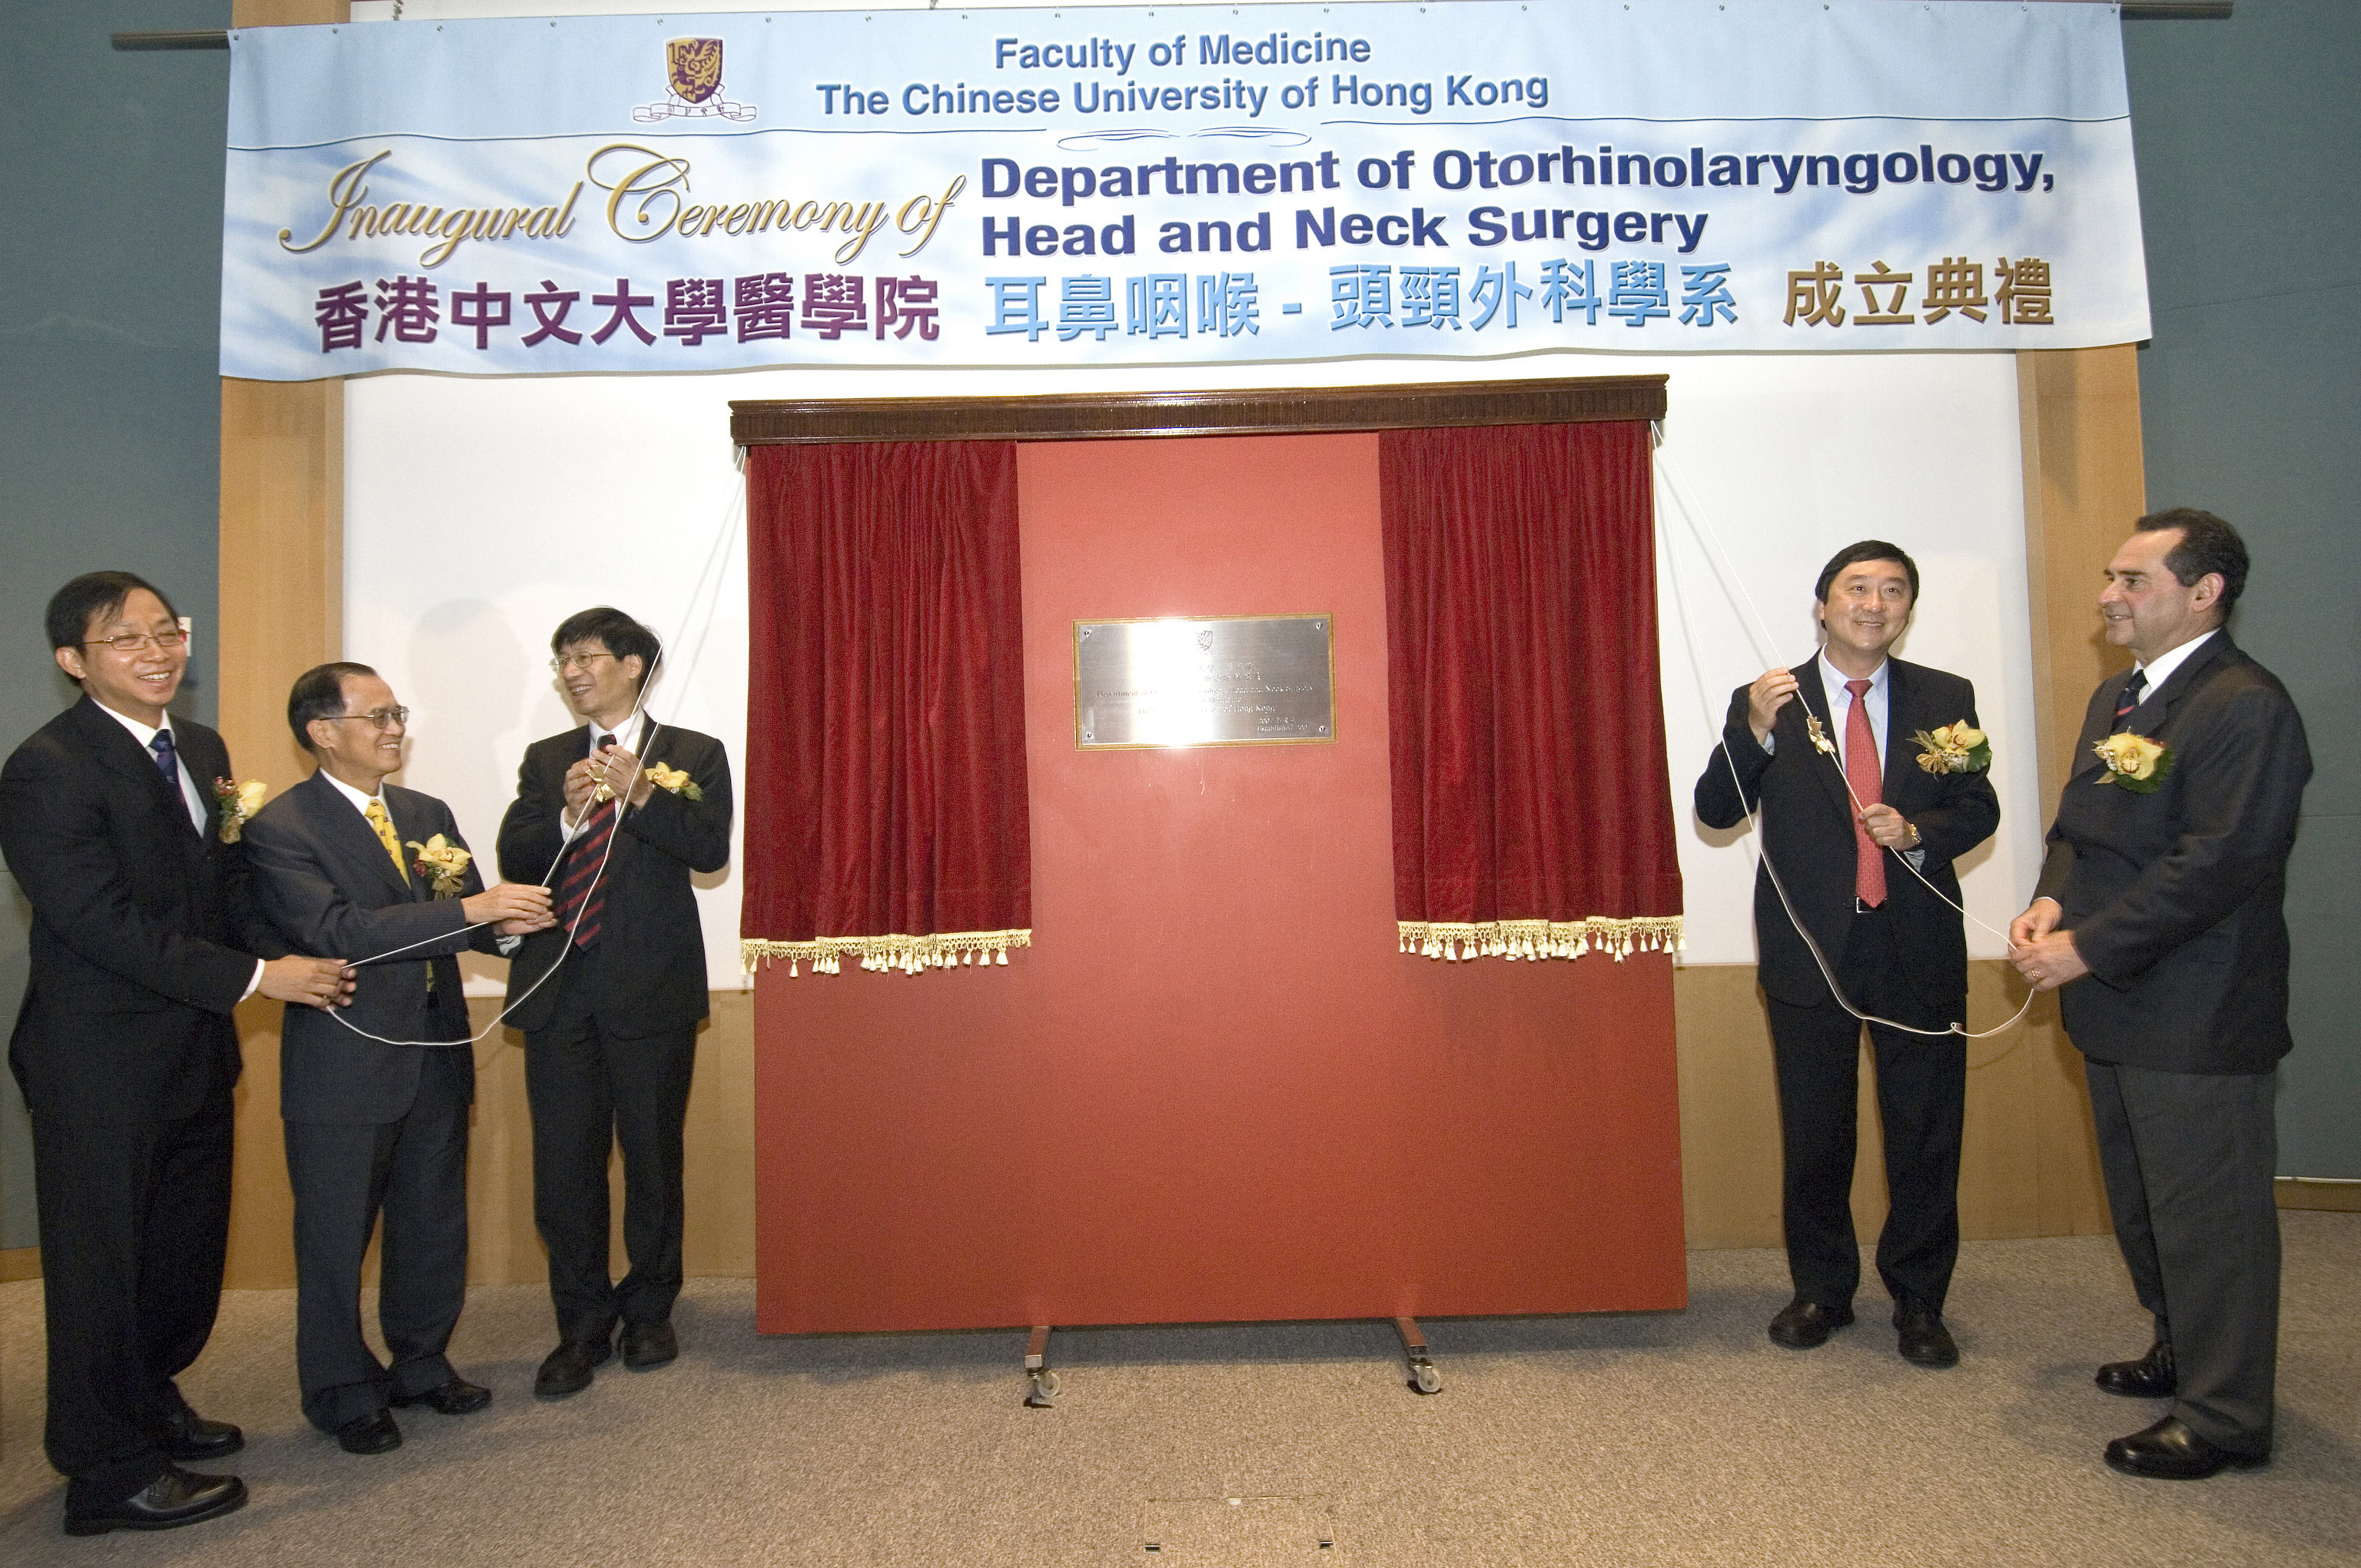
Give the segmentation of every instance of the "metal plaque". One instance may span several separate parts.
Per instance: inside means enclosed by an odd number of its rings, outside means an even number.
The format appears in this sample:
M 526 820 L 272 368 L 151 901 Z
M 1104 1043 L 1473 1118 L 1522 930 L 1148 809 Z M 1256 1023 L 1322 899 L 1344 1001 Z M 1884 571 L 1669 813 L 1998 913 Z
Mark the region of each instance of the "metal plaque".
M 1334 741 L 1332 618 L 1312 615 L 1075 621 L 1076 745 L 1087 749 Z

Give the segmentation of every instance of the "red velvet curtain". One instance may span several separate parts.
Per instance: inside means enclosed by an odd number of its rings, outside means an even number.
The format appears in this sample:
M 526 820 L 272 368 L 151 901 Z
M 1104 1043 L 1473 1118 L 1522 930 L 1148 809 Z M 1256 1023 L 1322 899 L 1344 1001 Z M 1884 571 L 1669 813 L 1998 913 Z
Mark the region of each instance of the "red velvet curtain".
M 747 463 L 751 648 L 741 936 L 749 957 L 806 961 L 832 972 L 845 953 L 875 969 L 988 959 L 1029 941 L 1030 879 L 1015 444 L 1009 443 L 945 442 L 757 446 Z
M 1648 431 L 1641 422 L 1389 431 L 1379 444 L 1389 615 L 1393 831 L 1397 912 L 1405 948 L 1437 956 L 1572 956 L 1598 946 L 1615 954 L 1676 942 L 1681 895 L 1660 699 Z

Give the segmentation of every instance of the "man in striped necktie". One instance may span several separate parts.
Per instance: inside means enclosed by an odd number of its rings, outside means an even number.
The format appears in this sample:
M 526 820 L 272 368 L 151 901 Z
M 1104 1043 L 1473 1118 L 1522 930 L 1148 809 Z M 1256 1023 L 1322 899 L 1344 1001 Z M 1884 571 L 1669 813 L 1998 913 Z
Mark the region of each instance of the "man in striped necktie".
M 716 739 L 651 718 L 642 696 L 662 657 L 655 635 L 622 611 L 601 607 L 569 617 L 552 637 L 552 668 L 570 706 L 587 722 L 529 747 L 498 844 L 503 873 L 517 880 L 550 879 L 556 894 L 556 928 L 529 939 L 511 965 L 509 1023 L 525 1032 L 527 1084 L 533 1130 L 535 1216 L 549 1254 L 551 1292 L 561 1341 L 537 1371 L 535 1393 L 555 1398 L 585 1388 L 619 1343 L 625 1366 L 642 1371 L 670 1363 L 678 1352 L 670 1315 L 682 1281 L 684 1129 L 697 1023 L 708 1014 L 706 961 L 691 874 L 719 871 L 728 861 L 732 795 L 726 751 Z M 609 1158 L 620 1146 L 628 1275 L 609 1277 Z

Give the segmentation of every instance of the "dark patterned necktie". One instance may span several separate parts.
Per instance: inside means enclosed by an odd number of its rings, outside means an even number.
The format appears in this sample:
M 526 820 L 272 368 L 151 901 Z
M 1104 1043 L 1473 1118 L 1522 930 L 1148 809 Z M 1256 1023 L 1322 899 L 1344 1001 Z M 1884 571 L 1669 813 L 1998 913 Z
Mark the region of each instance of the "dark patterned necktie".
M 177 797 L 181 795 L 179 768 L 172 731 L 168 727 L 159 729 L 148 743 L 160 773 L 170 791 Z
M 2131 717 L 2141 702 L 2147 677 L 2144 669 L 2136 669 L 2121 693 L 2114 713 L 2113 727 L 2113 732 L 2122 732 L 2128 729 Z
M 574 931 L 574 945 L 586 949 L 595 945 L 598 936 L 604 889 L 598 874 L 605 861 L 619 815 L 620 800 L 597 803 L 575 843 L 560 889 L 555 918 L 561 928 Z M 599 737 L 598 749 L 615 746 L 615 738 L 610 734 Z

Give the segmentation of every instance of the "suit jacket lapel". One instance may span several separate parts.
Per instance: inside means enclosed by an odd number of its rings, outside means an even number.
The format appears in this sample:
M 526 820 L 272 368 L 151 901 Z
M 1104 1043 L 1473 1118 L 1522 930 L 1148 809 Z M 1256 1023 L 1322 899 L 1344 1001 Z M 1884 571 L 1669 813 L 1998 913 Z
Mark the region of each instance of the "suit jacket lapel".
M 2103 681 L 2077 741 L 2069 778 L 2070 784 L 2103 771 L 2103 765 L 2093 748 L 2112 729 L 2114 711 L 2133 672 L 2126 669 Z M 2176 671 L 2175 681 L 2183 673 Z
M 410 872 L 408 893 L 412 902 L 425 902 L 433 897 L 430 877 L 418 872 L 410 845 L 413 840 L 423 845 L 432 835 L 427 824 L 418 819 L 408 801 L 398 802 L 392 791 L 389 788 L 384 794 L 390 818 L 393 824 L 397 839 L 401 844 Z
M 2207 645 L 2190 656 L 2155 691 L 2145 694 L 2143 701 L 2134 711 L 2132 729 L 2153 739 L 2169 720 L 2173 707 L 2219 663 L 2238 654 L 2224 630 L 2214 634 Z
M 412 894 L 368 818 L 339 793 L 333 783 L 316 772 L 304 786 L 314 792 L 311 805 L 314 820 L 320 824 L 325 843 L 357 864 L 383 889 L 405 900 Z
M 106 768 L 144 787 L 156 808 L 166 812 L 192 839 L 201 843 L 180 790 L 166 781 L 152 751 L 141 747 L 129 731 L 85 695 L 76 707 L 83 738 L 94 759 Z
M 1915 772 L 1913 733 L 1921 726 L 1918 707 L 1922 695 L 1902 662 L 1888 655 L 1887 664 L 1886 738 L 1881 774 L 1881 796 L 1887 804 L 1894 800 L 1897 781 L 1905 780 L 1909 772 Z
M 1850 823 L 1851 808 L 1842 771 L 1840 752 L 1820 757 L 1807 730 L 1797 738 L 1806 752 L 1807 765 L 1842 820 Z M 1808 711 L 1818 719 L 1823 734 L 1834 744 L 1836 733 L 1830 697 L 1821 679 L 1821 662 L 1817 654 L 1795 670 L 1799 696 Z

